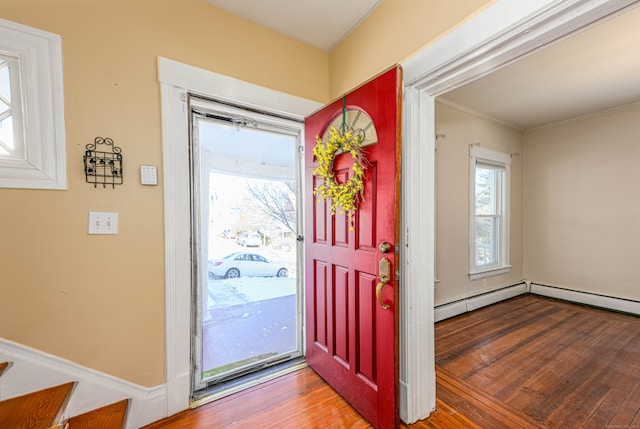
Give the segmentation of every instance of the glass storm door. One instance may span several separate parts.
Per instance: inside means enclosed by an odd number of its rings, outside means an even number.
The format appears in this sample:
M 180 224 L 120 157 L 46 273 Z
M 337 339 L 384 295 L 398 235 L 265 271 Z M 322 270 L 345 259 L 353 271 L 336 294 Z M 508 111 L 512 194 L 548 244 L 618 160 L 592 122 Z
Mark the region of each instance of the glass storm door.
M 193 350 L 194 370 L 194 392 L 222 386 L 231 381 L 250 376 L 258 371 L 302 356 L 302 315 L 298 236 L 300 217 L 298 213 L 299 149 L 302 123 L 201 100 L 191 98 L 193 134 L 191 148 L 192 170 L 192 228 L 195 301 L 197 305 Z

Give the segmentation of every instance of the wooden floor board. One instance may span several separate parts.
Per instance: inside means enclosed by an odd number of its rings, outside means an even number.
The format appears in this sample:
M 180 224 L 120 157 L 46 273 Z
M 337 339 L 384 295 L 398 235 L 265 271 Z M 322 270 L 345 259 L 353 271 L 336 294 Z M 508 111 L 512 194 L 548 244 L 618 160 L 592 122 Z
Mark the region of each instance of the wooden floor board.
M 640 318 L 530 295 L 525 295 L 438 323 L 435 328 L 437 391 L 436 409 L 428 419 L 409 425 L 401 424 L 402 429 L 505 429 L 640 428 Z M 225 428 L 229 427 L 292 428 L 372 428 L 369 424 L 314 372 L 307 368 L 245 391 L 150 425 L 147 429 Z

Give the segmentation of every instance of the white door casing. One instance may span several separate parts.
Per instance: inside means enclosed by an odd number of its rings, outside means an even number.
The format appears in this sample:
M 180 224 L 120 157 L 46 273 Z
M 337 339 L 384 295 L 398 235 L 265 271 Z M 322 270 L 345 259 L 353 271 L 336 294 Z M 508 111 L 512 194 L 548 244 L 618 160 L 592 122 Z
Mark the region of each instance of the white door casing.
M 401 419 L 409 424 L 425 418 L 435 409 L 434 323 L 435 189 L 434 153 L 435 149 L 435 98 L 474 79 L 485 75 L 505 64 L 605 18 L 609 18 L 639 4 L 637 0 L 572 0 L 560 1 L 500 0 L 459 27 L 402 64 L 404 69 L 405 89 L 403 128 L 403 178 L 412 178 L 403 180 L 403 231 L 406 241 L 403 245 L 402 299 L 403 317 L 401 321 L 401 386 Z

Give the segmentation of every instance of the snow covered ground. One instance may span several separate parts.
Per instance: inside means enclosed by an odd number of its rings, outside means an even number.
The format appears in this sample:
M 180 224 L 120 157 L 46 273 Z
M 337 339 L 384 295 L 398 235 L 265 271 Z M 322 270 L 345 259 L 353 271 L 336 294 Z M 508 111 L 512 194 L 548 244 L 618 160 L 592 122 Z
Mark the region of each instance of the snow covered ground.
M 220 258 L 232 252 L 243 252 L 260 254 L 271 260 L 282 261 L 289 270 L 289 277 L 285 278 L 271 277 L 243 277 L 231 279 L 208 279 L 208 308 L 210 309 L 271 299 L 296 294 L 296 251 L 287 252 L 263 246 L 246 248 L 236 244 L 235 240 L 216 237 L 211 240 L 209 248 L 209 259 Z
M 208 288 L 209 296 L 208 305 L 209 309 L 265 300 L 290 295 L 296 294 L 296 279 L 291 277 L 285 278 L 272 277 L 268 278 L 260 277 L 241 277 L 232 279 L 210 279 Z

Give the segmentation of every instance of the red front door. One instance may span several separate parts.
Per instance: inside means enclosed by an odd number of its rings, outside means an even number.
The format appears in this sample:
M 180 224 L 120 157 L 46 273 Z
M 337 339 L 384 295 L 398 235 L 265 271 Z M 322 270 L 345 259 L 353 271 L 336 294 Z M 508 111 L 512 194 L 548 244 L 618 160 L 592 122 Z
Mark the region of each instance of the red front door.
M 398 257 L 395 251 L 399 238 L 400 147 L 402 71 L 396 66 L 306 119 L 305 126 L 306 223 L 305 227 L 306 357 L 310 366 L 377 428 L 393 428 L 399 425 L 398 402 L 398 290 L 395 272 L 398 265 Z M 366 158 L 370 164 L 366 171 L 364 199 L 360 204 L 353 221 L 353 231 L 346 216 L 330 214 L 330 203 L 316 198 L 312 191 L 323 181 L 312 174 L 316 165 L 313 154 L 316 136 L 323 136 L 330 126 L 340 127 L 346 118 L 346 126 L 365 132 Z M 342 183 L 351 176 L 352 157 L 349 153 L 336 156 L 334 163 L 335 178 Z M 389 283 L 380 286 L 380 270 L 385 257 L 389 262 Z

